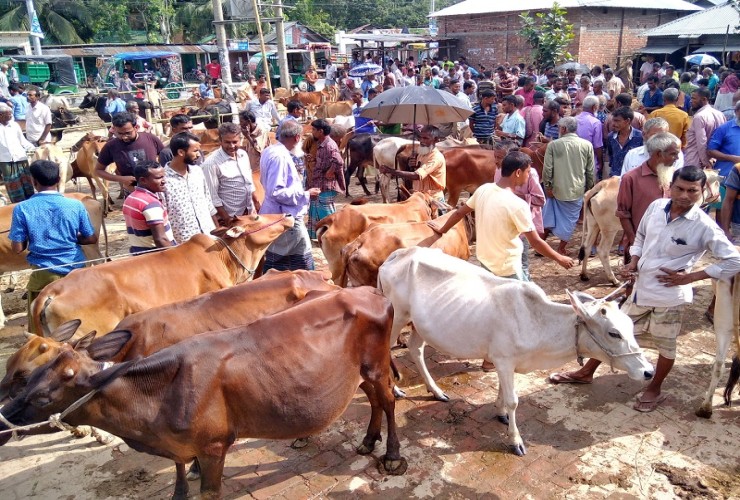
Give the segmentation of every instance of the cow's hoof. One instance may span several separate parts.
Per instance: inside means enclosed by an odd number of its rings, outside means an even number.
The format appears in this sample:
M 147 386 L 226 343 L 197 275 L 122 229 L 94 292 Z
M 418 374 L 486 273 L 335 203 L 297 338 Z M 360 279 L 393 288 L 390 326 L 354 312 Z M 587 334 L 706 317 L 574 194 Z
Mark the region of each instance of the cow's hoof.
M 509 424 L 509 420 L 508 415 L 497 415 L 496 418 L 499 422 L 505 425 L 507 425 Z
M 590 278 L 585 274 L 580 274 L 580 280 L 584 282 L 586 282 L 590 280 Z
M 364 443 L 360 445 L 359 445 L 356 450 L 358 454 L 363 455 L 367 455 L 371 453 L 374 449 L 374 443 L 370 446 L 369 446 Z
M 296 449 L 301 449 L 307 446 L 309 442 L 307 437 L 303 438 L 298 438 L 293 441 L 290 446 L 291 448 Z
M 195 481 L 200 479 L 201 475 L 200 469 L 193 466 L 192 465 L 186 475 L 187 482 L 188 481 Z
M 393 389 L 393 393 L 394 397 L 398 399 L 407 397 L 406 396 L 406 392 L 400 389 L 396 386 L 394 385 Z
M 395 475 L 403 475 L 407 471 L 408 465 L 407 461 L 403 458 L 395 459 L 387 459 L 385 456 L 381 457 L 381 461 L 378 465 L 378 469 L 380 473 L 384 474 Z
M 704 407 L 700 407 L 695 413 L 697 417 L 708 419 L 710 419 L 713 413 L 711 408 L 708 409 Z
M 526 455 L 526 449 L 523 444 L 524 443 L 520 443 L 518 444 L 513 444 L 509 446 L 510 450 L 516 455 L 521 457 L 522 456 Z
M 441 394 L 434 394 L 435 399 L 439 401 L 445 402 L 449 402 L 450 401 L 450 397 L 444 393 L 439 393 Z

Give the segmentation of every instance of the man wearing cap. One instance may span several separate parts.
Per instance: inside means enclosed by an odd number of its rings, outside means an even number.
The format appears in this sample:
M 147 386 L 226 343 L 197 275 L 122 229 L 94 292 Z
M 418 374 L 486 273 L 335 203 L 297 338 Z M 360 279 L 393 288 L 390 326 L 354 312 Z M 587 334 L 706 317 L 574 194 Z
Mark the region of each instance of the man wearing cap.
M 245 110 L 250 111 L 256 116 L 258 126 L 266 132 L 269 132 L 274 122 L 279 122 L 280 120 L 275 104 L 271 99 L 269 88 L 260 88 L 257 101 L 250 101 Z
M 12 120 L 12 109 L 7 105 L 0 102 L 0 170 L 9 196 L 12 203 L 17 203 L 29 198 L 34 194 L 34 190 L 27 157 L 26 151 L 33 148 L 32 144 L 25 139 L 18 123 Z
M 339 95 L 339 101 L 352 101 L 352 95 L 356 89 L 355 81 L 352 77 L 345 79 L 345 87 L 341 91 Z

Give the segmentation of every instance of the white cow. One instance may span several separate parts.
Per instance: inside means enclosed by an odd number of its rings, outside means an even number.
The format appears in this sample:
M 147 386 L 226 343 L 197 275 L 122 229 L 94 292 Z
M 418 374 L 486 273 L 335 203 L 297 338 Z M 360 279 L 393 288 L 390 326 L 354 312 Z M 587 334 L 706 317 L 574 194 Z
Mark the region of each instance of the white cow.
M 435 249 L 413 247 L 395 251 L 379 269 L 378 287 L 393 303 L 394 315 L 391 345 L 395 343 L 402 328 L 412 321 L 415 328 L 408 342 L 409 353 L 423 377 L 428 389 L 438 400 L 447 401 L 448 397 L 436 384 L 430 375 L 424 362 L 424 347 L 427 342 L 440 352 L 458 358 L 485 359 L 495 364 L 500 386 L 496 402 L 498 419 L 505 423 L 508 416 L 509 446 L 516 455 L 527 453 L 516 425 L 515 413 L 518 403 L 513 374 L 560 367 L 574 357 L 599 359 L 627 372 L 631 378 L 642 381 L 653 377 L 653 368 L 643 355 L 634 338 L 632 321 L 615 304 L 593 299 L 589 295 L 568 293 L 572 305 L 557 304 L 549 300 L 543 290 L 532 283 L 496 277 L 482 268 L 443 253 Z
M 728 281 L 713 280 L 714 293 L 716 298 L 714 314 L 714 329 L 716 337 L 716 353 L 711 372 L 710 384 L 700 407 L 696 412 L 697 417 L 711 418 L 713 410 L 712 406 L 713 397 L 719 381 L 723 376 L 725 369 L 725 360 L 731 344 L 734 339 L 736 358 L 740 355 L 740 278 L 736 277 L 731 285 Z M 732 383 L 732 376 L 725 390 L 724 395 L 726 404 L 730 406 L 730 394 L 736 380 Z M 735 360 L 733 360 L 733 369 L 737 369 Z
M 380 141 L 373 149 L 373 164 L 377 178 L 380 183 L 380 189 L 382 198 L 384 203 L 389 203 L 389 191 L 391 179 L 389 176 L 379 173 L 378 166 L 383 165 L 395 168 L 396 158 L 396 154 L 401 147 L 407 144 L 412 144 L 410 140 L 397 137 L 389 137 Z M 367 170 L 364 175 L 367 176 Z

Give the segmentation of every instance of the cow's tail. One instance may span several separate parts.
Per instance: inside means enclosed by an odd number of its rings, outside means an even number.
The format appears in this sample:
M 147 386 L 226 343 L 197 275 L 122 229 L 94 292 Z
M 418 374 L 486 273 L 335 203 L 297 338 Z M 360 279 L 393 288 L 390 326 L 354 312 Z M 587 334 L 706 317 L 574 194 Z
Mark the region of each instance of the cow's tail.
M 41 332 L 41 336 L 48 337 L 51 335 L 51 329 L 48 322 L 47 314 L 46 312 L 51 302 L 53 297 L 48 296 L 42 306 L 37 298 L 32 304 L 33 320 L 36 333 Z
M 732 363 L 727 384 L 724 391 L 724 401 L 727 406 L 731 406 L 731 394 L 740 379 L 740 354 L 736 353 L 733 357 Z
M 109 249 L 109 240 L 107 230 L 106 222 L 106 218 L 105 216 L 100 220 L 103 220 L 101 224 L 104 238 L 105 248 L 105 252 L 104 254 L 107 262 L 110 260 Z
M 582 233 L 582 243 L 579 249 L 578 256 L 579 261 L 581 262 L 586 259 L 587 256 L 586 251 L 590 252 L 592 249 L 586 249 L 586 243 L 588 239 L 589 229 L 589 225 L 588 223 L 589 219 L 588 215 L 590 214 L 593 216 L 590 203 L 593 197 L 597 195 L 602 190 L 602 182 L 600 182 L 585 194 L 583 206 L 584 206 L 583 226 Z M 593 230 L 597 232 L 595 238 L 598 237 L 599 228 L 598 224 L 595 224 Z

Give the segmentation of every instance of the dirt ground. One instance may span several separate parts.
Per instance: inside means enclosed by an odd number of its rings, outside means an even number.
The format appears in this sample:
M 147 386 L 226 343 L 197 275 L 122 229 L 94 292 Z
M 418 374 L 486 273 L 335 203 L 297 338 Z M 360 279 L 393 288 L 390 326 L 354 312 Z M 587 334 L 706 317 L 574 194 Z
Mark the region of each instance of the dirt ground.
M 493 417 L 498 376 L 480 371 L 480 360 L 454 360 L 427 348 L 427 363 L 433 376 L 452 399 L 448 404 L 432 400 L 403 349 L 394 349 L 408 397 L 397 402 L 396 414 L 403 453 L 410 466 L 405 476 L 389 477 L 378 473 L 378 458 L 385 452 L 382 442 L 371 456 L 358 456 L 353 449 L 361 441 L 369 418 L 369 404 L 360 390 L 344 415 L 324 432 L 311 438 L 308 446 L 296 451 L 285 441 L 238 439 L 227 458 L 223 481 L 225 498 L 355 498 L 381 494 L 385 498 L 709 498 L 740 498 L 740 411 L 722 406 L 719 390 L 714 399 L 714 416 L 708 421 L 694 415 L 708 383 L 716 340 L 703 313 L 712 295 L 709 281 L 696 284 L 696 299 L 686 316 L 677 362 L 664 387 L 669 399 L 655 412 L 646 414 L 635 412 L 631 407 L 643 384 L 601 367 L 592 386 L 555 386 L 546 382 L 547 371 L 516 376 L 520 402 L 516 418 L 529 453 L 520 459 L 506 451 L 506 428 Z M 47 499 L 168 498 L 175 487 L 173 462 L 133 451 L 118 439 L 106 446 L 90 438 L 77 439 L 65 432 L 12 441 L 0 449 L 0 498 L 9 499 L 34 497 Z M 532 277 L 555 301 L 565 301 L 565 288 L 603 296 L 611 291 L 597 262 L 591 260 L 591 282 L 581 283 L 577 270 L 566 271 L 545 259 L 531 256 Z M 26 322 L 21 287 L 3 295 L 3 308 L 12 319 L 0 333 L 0 357 L 3 361 L 22 344 Z M 111 256 L 126 252 L 125 230 L 119 209 L 107 219 Z M 318 268 L 326 266 L 321 251 L 314 249 Z M 191 482 L 191 495 L 195 497 L 200 484 Z M 580 231 L 574 238 L 571 251 L 575 253 Z M 648 356 L 654 363 L 658 354 L 649 351 Z M 577 368 L 575 358 L 565 369 Z M 359 195 L 359 187 L 352 186 L 353 194 Z M 473 310 L 466 321 L 475 321 Z

